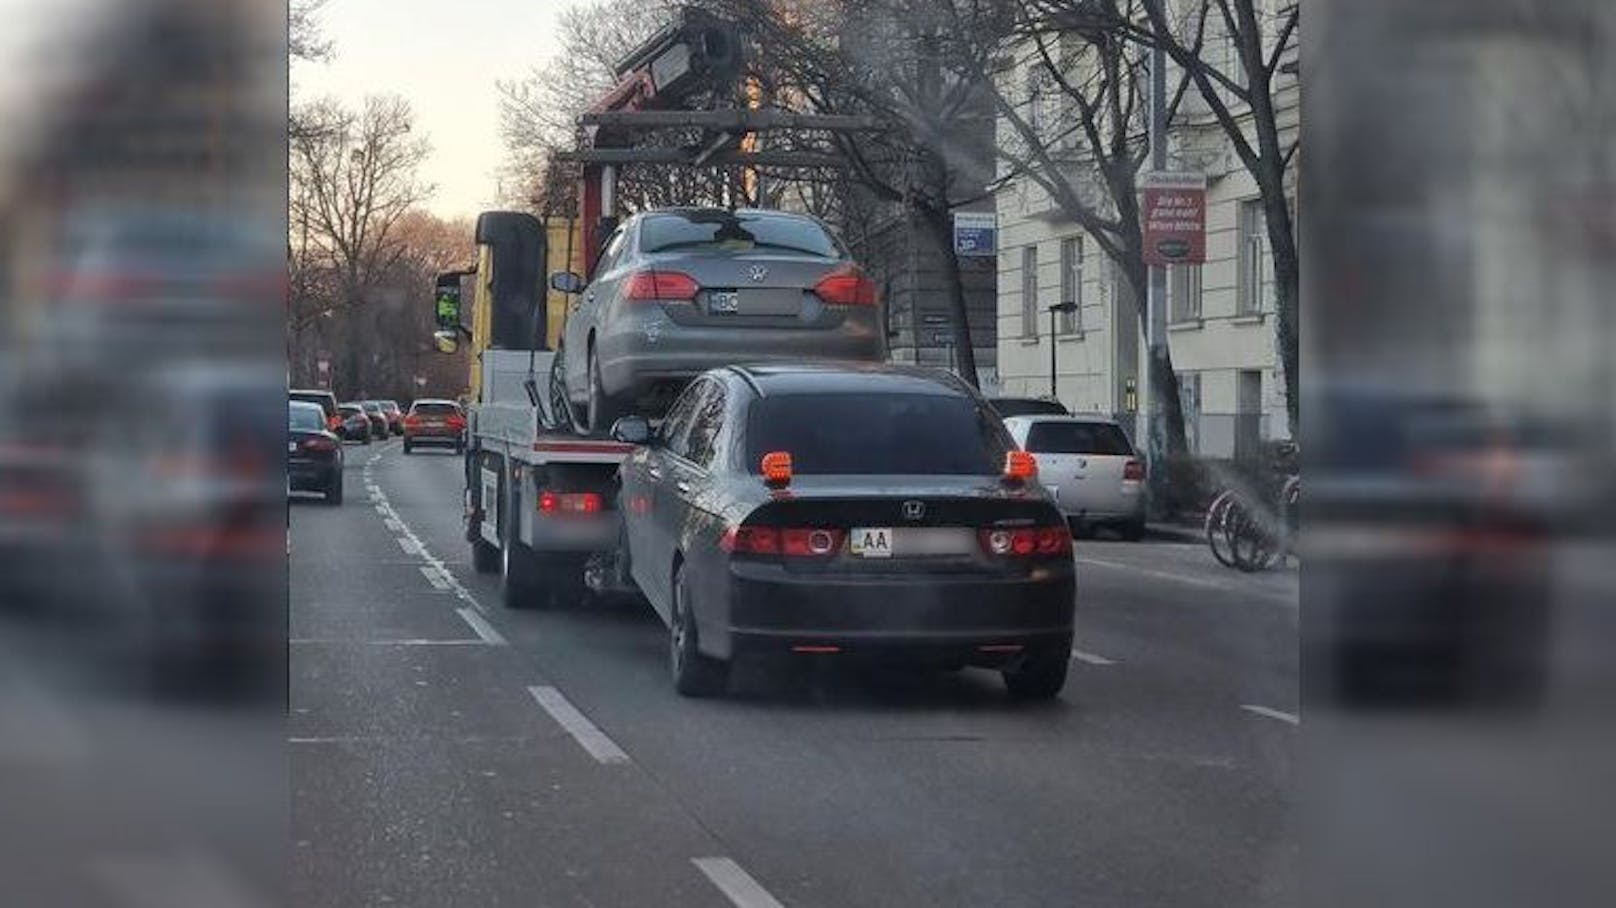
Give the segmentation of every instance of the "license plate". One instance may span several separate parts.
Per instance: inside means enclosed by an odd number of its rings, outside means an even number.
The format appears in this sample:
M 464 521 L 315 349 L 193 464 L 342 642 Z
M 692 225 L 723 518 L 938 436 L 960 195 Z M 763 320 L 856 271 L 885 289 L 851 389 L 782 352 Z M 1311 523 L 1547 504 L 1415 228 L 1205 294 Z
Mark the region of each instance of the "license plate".
M 734 291 L 714 291 L 709 294 L 709 312 L 716 314 L 733 314 L 739 312 L 739 293 Z
M 889 528 L 873 528 L 863 527 L 852 529 L 850 533 L 850 550 L 854 555 L 867 558 L 890 558 L 893 554 L 892 544 L 893 530 Z
M 297 453 L 299 446 L 297 442 L 289 442 L 288 449 L 289 453 Z

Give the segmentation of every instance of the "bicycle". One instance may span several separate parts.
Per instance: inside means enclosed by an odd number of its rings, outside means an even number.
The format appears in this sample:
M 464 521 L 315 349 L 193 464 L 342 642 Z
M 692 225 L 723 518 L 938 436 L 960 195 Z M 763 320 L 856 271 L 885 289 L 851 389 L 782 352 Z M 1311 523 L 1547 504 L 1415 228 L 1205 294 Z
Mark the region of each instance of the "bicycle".
M 1267 569 L 1279 561 L 1294 556 L 1294 541 L 1299 527 L 1300 477 L 1294 473 L 1285 476 L 1271 505 L 1263 506 L 1253 494 L 1242 488 L 1229 488 L 1218 495 L 1207 509 L 1204 526 L 1204 535 L 1215 559 L 1222 565 L 1249 573 Z

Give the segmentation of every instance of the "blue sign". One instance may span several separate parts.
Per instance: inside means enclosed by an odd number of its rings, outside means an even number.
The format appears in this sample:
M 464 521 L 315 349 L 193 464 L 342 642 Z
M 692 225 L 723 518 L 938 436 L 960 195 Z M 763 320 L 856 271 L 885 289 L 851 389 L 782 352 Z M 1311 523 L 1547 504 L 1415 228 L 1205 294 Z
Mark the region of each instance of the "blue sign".
M 997 223 L 996 214 L 975 212 L 956 212 L 954 216 L 953 229 L 954 253 L 958 256 L 995 256 L 997 251 L 996 244 Z

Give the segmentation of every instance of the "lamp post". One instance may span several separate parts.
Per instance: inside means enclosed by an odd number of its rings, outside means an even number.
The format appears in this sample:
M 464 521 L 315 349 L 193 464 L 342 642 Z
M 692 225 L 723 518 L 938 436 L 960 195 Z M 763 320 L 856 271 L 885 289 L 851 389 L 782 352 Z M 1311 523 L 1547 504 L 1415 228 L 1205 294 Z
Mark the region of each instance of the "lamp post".
M 1074 313 L 1078 307 L 1077 303 L 1070 301 L 1064 301 L 1047 306 L 1050 317 L 1051 330 L 1050 337 L 1050 397 L 1058 401 L 1057 383 L 1058 379 L 1058 363 L 1057 340 L 1058 333 L 1056 315 Z

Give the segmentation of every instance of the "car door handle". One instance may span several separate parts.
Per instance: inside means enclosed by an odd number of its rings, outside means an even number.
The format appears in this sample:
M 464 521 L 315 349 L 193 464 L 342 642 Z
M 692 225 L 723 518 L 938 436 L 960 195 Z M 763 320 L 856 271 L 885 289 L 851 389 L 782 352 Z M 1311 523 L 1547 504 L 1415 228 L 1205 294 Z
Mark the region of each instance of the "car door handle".
M 647 473 L 651 480 L 659 481 L 662 479 L 663 475 L 662 471 L 653 467 L 652 468 L 648 468 Z
M 691 485 L 687 482 L 676 483 L 676 489 L 682 494 L 688 494 L 691 490 Z

